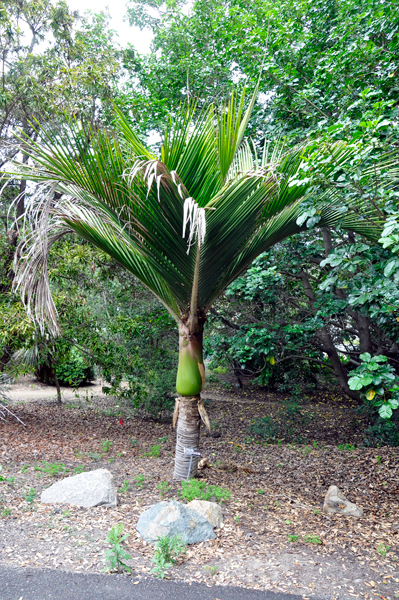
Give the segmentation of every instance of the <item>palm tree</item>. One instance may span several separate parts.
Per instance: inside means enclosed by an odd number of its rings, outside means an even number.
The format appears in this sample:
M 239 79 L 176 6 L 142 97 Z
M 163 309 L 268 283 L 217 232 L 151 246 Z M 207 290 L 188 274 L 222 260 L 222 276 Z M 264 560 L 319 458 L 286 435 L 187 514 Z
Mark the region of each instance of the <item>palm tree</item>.
M 132 273 L 152 291 L 178 323 L 180 344 L 176 387 L 178 395 L 174 416 L 177 432 L 174 478 L 181 480 L 187 478 L 190 458 L 184 454 L 184 448 L 199 448 L 200 417 L 209 429 L 209 421 L 199 395 L 204 385 L 203 334 L 207 313 L 218 296 L 261 252 L 302 229 L 296 222 L 301 212 L 300 203 L 315 183 L 303 177 L 303 168 L 309 156 L 317 151 L 322 158 L 318 174 L 326 181 L 353 157 L 354 150 L 342 142 L 327 146 L 313 142 L 285 151 L 264 152 L 260 158 L 243 138 L 256 98 L 256 89 L 248 109 L 244 112 L 244 95 L 238 98 L 233 95 L 227 105 L 209 107 L 198 116 L 196 106 L 188 103 L 171 117 L 167 125 L 160 157 L 151 151 L 139 138 L 119 111 L 115 110 L 116 134 L 84 130 L 75 120 L 62 131 L 52 128 L 40 132 L 40 141 L 24 140 L 25 152 L 29 153 L 31 164 L 17 164 L 13 174 L 39 184 L 30 199 L 25 216 L 27 224 L 19 249 L 20 257 L 16 266 L 16 287 L 20 289 L 30 315 L 38 323 L 56 332 L 57 314 L 51 297 L 47 272 L 47 257 L 51 245 L 63 235 L 74 232 L 107 253 Z M 378 226 L 371 222 L 372 208 L 363 211 L 362 217 L 354 210 L 341 214 L 336 187 L 326 186 L 319 226 L 330 227 L 339 223 L 342 228 L 374 237 L 378 236 Z M 198 461 L 195 457 L 190 474 L 195 477 Z

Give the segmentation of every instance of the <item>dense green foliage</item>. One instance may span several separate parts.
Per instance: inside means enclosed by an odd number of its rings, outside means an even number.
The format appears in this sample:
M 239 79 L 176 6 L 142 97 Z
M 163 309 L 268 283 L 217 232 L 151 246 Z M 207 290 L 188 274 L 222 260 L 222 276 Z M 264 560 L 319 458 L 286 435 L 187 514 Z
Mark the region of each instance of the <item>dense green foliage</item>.
M 213 365 L 228 366 L 242 384 L 248 378 L 281 391 L 291 391 L 293 380 L 307 390 L 337 381 L 343 391 L 363 404 L 376 421 L 366 436 L 366 443 L 394 443 L 397 437 L 395 387 L 399 369 L 398 329 L 399 309 L 399 217 L 397 188 L 385 184 L 384 177 L 370 185 L 358 178 L 374 159 L 399 147 L 399 89 L 397 83 L 399 60 L 399 4 L 364 0 L 277 1 L 197 0 L 188 7 L 185 1 L 130 0 L 127 11 L 131 24 L 152 29 L 154 36 L 152 52 L 140 57 L 132 47 L 120 49 L 102 14 L 80 18 L 63 3 L 29 1 L 23 3 L 9 2 L 9 10 L 0 12 L 0 39 L 4 59 L 1 101 L 1 164 L 14 155 L 16 126 L 32 139 L 37 135 L 30 123 L 34 117 L 43 128 L 49 120 L 62 129 L 66 114 L 84 118 L 94 126 L 113 127 L 109 101 L 114 101 L 127 113 L 129 122 L 144 136 L 161 130 L 167 115 L 188 97 L 198 99 L 198 111 L 212 101 L 227 98 L 233 82 L 240 88 L 245 81 L 251 92 L 262 69 L 259 98 L 247 131 L 260 152 L 265 137 L 273 142 L 282 136 L 288 145 L 319 137 L 328 145 L 341 139 L 358 149 L 353 161 L 335 174 L 335 198 L 344 219 L 354 199 L 370 204 L 384 223 L 379 243 L 345 231 L 339 222 L 321 227 L 324 181 L 305 199 L 297 223 L 306 230 L 265 251 L 225 292 L 208 315 L 206 352 Z M 157 413 L 173 404 L 177 331 L 170 317 L 136 280 L 94 248 L 71 239 L 52 248 L 50 276 L 63 335 L 55 345 L 37 337 L 19 299 L 10 292 L 11 266 L 16 237 L 13 216 L 23 213 L 24 197 L 6 218 L 11 199 L 26 192 L 24 183 L 17 180 L 0 197 L 0 215 L 4 228 L 0 237 L 0 364 L 3 369 L 17 351 L 39 348 L 43 360 L 62 375 L 62 356 L 78 352 L 80 367 L 93 368 L 105 379 L 107 390 Z M 317 156 L 307 156 L 308 174 L 319 167 Z M 38 42 L 53 35 L 54 42 L 46 47 Z M 23 37 L 18 27 L 21 22 L 30 34 Z M 72 374 L 64 370 L 64 382 Z M 363 378 L 371 370 L 372 381 Z

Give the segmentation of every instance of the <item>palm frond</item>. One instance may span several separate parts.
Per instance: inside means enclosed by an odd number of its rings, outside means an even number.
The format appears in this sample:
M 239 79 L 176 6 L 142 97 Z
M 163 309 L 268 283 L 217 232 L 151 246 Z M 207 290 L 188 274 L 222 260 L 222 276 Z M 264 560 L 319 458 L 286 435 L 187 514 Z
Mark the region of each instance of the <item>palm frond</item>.
M 168 123 L 162 148 L 162 160 L 169 171 L 175 173 L 179 180 L 183 182 L 188 196 L 193 197 L 199 206 L 205 206 L 211 197 L 219 190 L 223 183 L 217 159 L 217 152 L 214 121 L 215 117 L 213 105 L 205 110 L 194 120 L 196 104 L 183 104 L 178 112 L 171 117 Z
M 259 81 L 258 81 L 248 107 L 243 116 L 245 96 L 245 87 L 239 100 L 233 92 L 227 104 L 220 107 L 220 113 L 218 117 L 218 128 L 217 143 L 219 162 L 222 180 L 225 181 L 236 155 L 238 149 L 242 141 L 257 98 L 259 86 Z
M 310 153 L 314 152 L 314 142 L 291 149 L 281 156 L 281 147 L 273 155 L 278 161 L 260 167 L 249 144 L 245 144 L 236 164 L 236 175 L 231 184 L 216 197 L 211 205 L 217 209 L 207 219 L 207 241 L 201 253 L 200 284 L 200 300 L 207 308 L 226 287 L 233 280 L 261 253 L 273 245 L 296 233 L 306 229 L 306 225 L 298 225 L 297 221 L 302 212 L 301 201 L 316 190 L 318 178 L 322 175 L 325 182 L 352 158 L 354 152 L 342 141 L 331 146 L 319 147 L 320 157 L 329 159 L 320 161 L 320 172 L 314 177 L 303 177 L 302 169 Z M 374 241 L 378 239 L 380 228 L 380 216 L 372 205 L 366 205 L 358 199 L 353 198 L 346 214 L 342 213 L 341 188 L 331 179 L 324 191 L 320 192 L 320 227 L 339 227 L 362 234 Z M 394 166 L 395 161 L 391 155 L 381 160 L 379 170 Z M 375 174 L 376 164 L 369 171 L 364 177 Z M 390 175 L 397 178 L 397 174 L 394 168 Z

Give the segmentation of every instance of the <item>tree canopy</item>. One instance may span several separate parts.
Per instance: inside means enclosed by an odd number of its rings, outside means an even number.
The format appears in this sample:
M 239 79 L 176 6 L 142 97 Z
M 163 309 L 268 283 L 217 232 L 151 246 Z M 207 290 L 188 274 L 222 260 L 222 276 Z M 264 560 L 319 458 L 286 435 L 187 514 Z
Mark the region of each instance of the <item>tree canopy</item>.
M 172 178 L 169 189 L 159 180 L 160 194 L 172 194 L 184 221 L 182 200 L 173 180 L 175 170 L 184 186 L 183 199 L 191 197 L 208 212 L 199 305 L 212 308 L 206 324 L 212 334 L 204 348 L 209 360 L 231 367 L 239 379 L 256 376 L 261 385 L 285 386 L 296 372 L 306 385 L 315 385 L 331 372 L 345 392 L 356 399 L 369 392 L 369 383 L 361 388 L 352 380 L 368 363 L 361 356 L 385 356 L 396 374 L 399 364 L 397 330 L 398 307 L 398 194 L 392 160 L 398 147 L 398 109 L 399 9 L 395 3 L 367 0 L 300 2 L 280 0 L 185 2 L 129 1 L 126 12 L 131 25 L 150 28 L 154 36 L 150 54 L 140 55 L 131 44 L 122 49 L 109 27 L 106 13 L 80 15 L 63 2 L 9 2 L 9 10 L 0 12 L 0 38 L 2 47 L 1 158 L 3 170 L 19 149 L 26 169 L 33 164 L 29 156 L 51 136 L 60 151 L 64 142 L 70 159 L 78 146 L 82 157 L 90 146 L 113 162 L 106 169 L 115 184 L 134 160 L 157 161 L 166 171 L 148 170 L 154 180 L 146 200 L 159 220 L 172 224 L 159 199 L 155 177 Z M 5 324 L 1 331 L 1 363 L 4 367 L 15 351 L 28 348 L 33 334 L 18 297 L 9 292 L 13 275 L 11 264 L 19 233 L 13 220 L 40 198 L 41 190 L 16 175 L 1 194 L 2 249 L 1 310 Z M 176 318 L 185 312 L 191 301 L 196 249 L 186 255 L 187 245 L 176 222 L 171 230 L 181 249 L 177 265 L 167 252 L 172 240 L 165 226 L 157 238 L 147 235 L 145 253 L 152 262 L 153 290 Z M 211 211 L 208 202 L 222 202 L 232 191 L 231 174 L 264 167 L 263 156 L 277 156 L 282 145 L 286 149 L 277 161 L 280 180 L 268 183 L 281 204 L 273 215 L 272 201 L 264 214 L 263 234 L 250 235 L 245 214 Z M 114 339 L 111 325 L 101 342 L 96 336 L 98 315 L 91 294 L 88 312 L 78 302 L 87 295 L 88 268 L 83 278 L 71 267 L 76 286 L 75 308 L 80 319 L 93 319 L 93 343 L 79 344 L 81 353 L 102 362 L 114 392 L 124 377 L 131 378 L 131 393 L 147 395 L 139 384 L 140 352 L 113 376 L 106 359 L 105 342 Z M 93 277 L 104 283 L 110 314 L 116 315 L 117 299 L 103 273 L 112 272 L 119 281 L 126 281 L 118 266 L 113 267 L 94 246 L 100 242 L 87 223 L 79 252 L 93 263 Z M 70 265 L 64 249 L 75 243 L 70 233 L 50 250 L 50 284 L 61 321 L 64 315 L 66 278 L 56 261 L 59 251 Z M 259 80 L 259 90 L 250 121 L 228 140 L 226 108 L 233 86 L 238 99 L 245 85 L 248 93 L 240 110 L 244 114 Z M 166 340 L 177 335 L 172 321 L 150 300 L 151 309 L 168 332 Z M 236 231 L 236 244 L 219 250 L 216 233 Z M 119 351 L 126 355 L 129 313 L 118 335 Z M 120 229 L 129 221 L 114 208 L 107 227 Z M 241 146 L 235 165 L 222 147 L 236 150 L 245 133 L 248 142 Z M 204 147 L 193 141 L 192 127 L 201 122 Z M 146 143 L 162 133 L 169 119 L 163 147 Z M 234 193 L 249 189 L 255 180 L 242 177 Z M 79 339 L 78 328 L 68 324 L 68 339 Z M 101 174 L 91 179 L 90 194 L 99 189 Z M 120 250 L 108 248 L 115 260 L 127 263 Z M 118 203 L 131 184 L 123 177 Z M 213 121 L 218 121 L 219 143 L 213 137 Z M 136 154 L 126 155 L 126 143 L 134 144 Z M 177 131 L 183 131 L 178 152 L 170 150 L 177 147 Z M 179 293 L 170 293 L 176 280 L 181 281 Z M 86 167 L 94 168 L 96 159 L 89 155 Z M 129 270 L 138 275 L 138 257 Z M 75 141 L 66 136 L 73 122 Z M 140 323 L 145 311 L 134 313 Z M 123 301 L 124 310 L 131 310 L 131 303 Z M 396 395 L 387 386 L 387 399 Z M 292 203 L 294 188 L 301 191 Z M 238 253 L 246 238 L 245 253 Z M 201 165 L 196 176 L 192 164 Z M 148 185 L 141 174 L 141 187 Z

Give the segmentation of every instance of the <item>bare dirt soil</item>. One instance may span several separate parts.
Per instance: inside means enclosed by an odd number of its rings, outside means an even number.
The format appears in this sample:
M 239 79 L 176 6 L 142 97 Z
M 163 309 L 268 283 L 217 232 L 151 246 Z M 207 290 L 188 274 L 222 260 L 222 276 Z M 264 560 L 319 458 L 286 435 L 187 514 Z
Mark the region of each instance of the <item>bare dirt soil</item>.
M 361 441 L 361 429 L 353 425 L 354 415 L 350 402 L 329 393 L 307 398 L 301 408 L 310 417 L 300 422 L 296 434 L 303 443 L 264 444 L 248 433 L 255 418 L 279 413 L 283 396 L 270 394 L 213 389 L 204 393 L 205 404 L 217 437 L 202 437 L 201 450 L 212 466 L 201 472 L 202 481 L 227 489 L 231 496 L 223 504 L 224 526 L 216 531 L 217 539 L 189 547 L 186 557 L 167 573 L 170 579 L 205 582 L 209 585 L 238 585 L 256 589 L 286 591 L 309 597 L 314 595 L 329 598 L 379 598 L 391 600 L 399 596 L 399 521 L 398 448 L 354 448 Z M 141 540 L 135 529 L 139 514 L 161 499 L 181 499 L 181 485 L 172 480 L 173 466 L 174 432 L 168 420 L 156 422 L 145 415 L 115 404 L 101 395 L 99 387 L 65 392 L 63 406 L 56 405 L 54 389 L 27 381 L 11 389 L 13 401 L 10 407 L 27 427 L 11 419 L 0 423 L 0 561 L 16 565 L 61 568 L 67 570 L 98 573 L 104 568 L 105 537 L 114 524 L 123 522 L 134 577 L 150 577 L 152 547 Z M 68 506 L 50 506 L 40 504 L 40 492 L 59 479 L 77 472 L 105 467 L 113 473 L 119 500 L 119 507 L 84 509 Z M 364 508 L 363 518 L 324 515 L 322 508 L 325 493 L 331 484 L 338 485 L 347 498 Z M 342 443 L 351 444 L 350 450 L 342 450 Z

